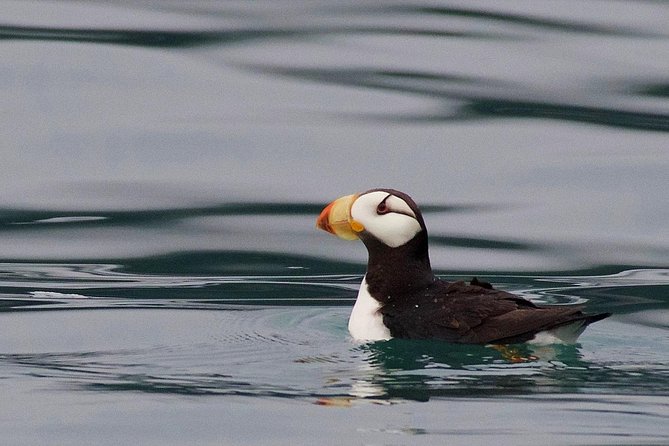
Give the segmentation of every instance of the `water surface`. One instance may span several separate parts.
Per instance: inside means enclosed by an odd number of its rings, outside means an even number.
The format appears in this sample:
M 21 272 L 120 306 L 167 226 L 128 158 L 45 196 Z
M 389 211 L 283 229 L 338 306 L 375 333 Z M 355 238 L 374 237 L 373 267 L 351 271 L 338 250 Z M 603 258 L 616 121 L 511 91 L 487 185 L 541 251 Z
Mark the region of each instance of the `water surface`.
M 4 444 L 490 444 L 666 444 L 669 440 L 669 205 L 666 200 L 669 138 L 667 6 L 660 2 L 321 2 L 5 2 L 0 33 L 1 148 L 0 208 L 0 418 Z M 361 345 L 350 340 L 345 326 L 366 262 L 363 245 L 338 240 L 313 228 L 321 207 L 335 197 L 380 186 L 408 191 L 421 206 L 430 232 L 432 263 L 442 277 L 454 280 L 478 277 L 541 304 L 586 305 L 589 312 L 608 311 L 615 315 L 590 327 L 575 346 L 493 348 L 398 340 Z

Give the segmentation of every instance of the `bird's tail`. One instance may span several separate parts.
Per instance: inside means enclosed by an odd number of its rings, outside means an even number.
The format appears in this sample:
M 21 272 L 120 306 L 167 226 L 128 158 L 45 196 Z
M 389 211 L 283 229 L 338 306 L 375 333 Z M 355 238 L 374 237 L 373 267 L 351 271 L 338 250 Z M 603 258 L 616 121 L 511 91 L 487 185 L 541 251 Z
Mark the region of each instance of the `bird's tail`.
M 567 344 L 571 344 L 575 343 L 578 337 L 583 333 L 586 328 L 590 324 L 611 316 L 611 313 L 598 313 L 600 314 L 586 315 L 578 319 L 553 328 L 544 332 L 549 337 L 553 337 L 555 340 L 544 340 L 548 343 L 555 343 L 555 341 Z M 543 343 L 541 337 L 537 336 L 531 343 Z

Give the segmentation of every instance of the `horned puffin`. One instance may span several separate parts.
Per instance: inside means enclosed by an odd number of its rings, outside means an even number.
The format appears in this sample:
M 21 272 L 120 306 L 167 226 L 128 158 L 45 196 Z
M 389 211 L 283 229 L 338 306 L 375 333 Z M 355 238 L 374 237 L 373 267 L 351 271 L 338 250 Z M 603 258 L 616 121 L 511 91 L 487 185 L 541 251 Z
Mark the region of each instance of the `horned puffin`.
M 457 343 L 494 344 L 534 343 L 538 344 L 573 343 L 589 324 L 608 317 L 610 313 L 586 314 L 577 306 L 539 306 L 519 296 L 493 288 L 490 284 L 474 279 L 469 283 L 461 281 L 449 282 L 439 279 L 433 274 L 428 253 L 428 235 L 424 220 L 416 203 L 405 193 L 393 189 L 379 188 L 338 198 L 325 207 L 317 219 L 317 227 L 346 240 L 361 239 L 368 251 L 367 269 L 349 319 L 348 329 L 354 339 L 360 341 L 375 341 L 393 338 L 434 339 Z

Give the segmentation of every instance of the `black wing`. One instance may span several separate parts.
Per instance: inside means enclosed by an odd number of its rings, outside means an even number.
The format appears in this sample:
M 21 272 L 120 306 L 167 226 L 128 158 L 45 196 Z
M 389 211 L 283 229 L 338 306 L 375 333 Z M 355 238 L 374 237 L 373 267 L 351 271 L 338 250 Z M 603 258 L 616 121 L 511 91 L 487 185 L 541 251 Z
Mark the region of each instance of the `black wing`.
M 389 327 L 392 337 L 423 339 L 440 339 L 452 342 L 465 343 L 505 343 L 522 342 L 532 339 L 535 333 L 581 320 L 586 324 L 604 318 L 609 314 L 588 316 L 582 313 L 579 307 L 539 307 L 528 301 L 510 293 L 478 285 L 468 285 L 463 282 L 450 283 L 438 281 L 417 299 L 402 299 L 384 305 L 380 311 L 384 317 L 384 324 Z

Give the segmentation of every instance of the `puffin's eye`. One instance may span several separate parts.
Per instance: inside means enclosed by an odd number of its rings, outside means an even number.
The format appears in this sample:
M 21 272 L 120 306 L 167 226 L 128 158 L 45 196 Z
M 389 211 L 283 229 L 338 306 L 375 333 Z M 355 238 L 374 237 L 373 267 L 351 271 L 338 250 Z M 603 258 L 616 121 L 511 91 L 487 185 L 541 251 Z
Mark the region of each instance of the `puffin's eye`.
M 385 201 L 384 199 L 377 207 L 377 214 L 381 215 L 390 212 L 390 210 Z

